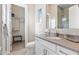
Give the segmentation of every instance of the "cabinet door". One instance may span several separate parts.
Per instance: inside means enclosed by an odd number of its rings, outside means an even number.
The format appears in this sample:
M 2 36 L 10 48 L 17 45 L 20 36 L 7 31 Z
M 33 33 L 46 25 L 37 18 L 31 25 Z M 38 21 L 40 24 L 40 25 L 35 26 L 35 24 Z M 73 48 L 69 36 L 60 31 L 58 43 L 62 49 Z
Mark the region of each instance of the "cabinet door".
M 47 50 L 47 55 L 56 55 L 58 54 L 50 50 Z
M 57 46 L 57 53 L 60 55 L 77 55 L 78 53 L 66 48 L 59 46 Z
M 50 49 L 51 49 L 51 50 L 56 52 L 57 49 L 56 44 L 54 44 L 42 39 L 40 39 L 41 44 L 42 44 L 46 47 Z
M 36 42 L 35 47 L 36 55 L 43 55 L 44 53 L 44 49 L 43 45 L 39 42 L 40 38 L 39 41 L 37 38 L 35 41 L 35 44 Z
M 54 51 L 46 47 L 45 50 L 46 50 L 46 54 L 49 55 L 56 55 L 58 54 Z
M 56 52 L 56 45 L 55 44 L 51 44 L 51 43 L 46 41 L 39 38 L 35 38 L 36 46 L 36 54 L 39 55 L 58 55 L 54 52 Z

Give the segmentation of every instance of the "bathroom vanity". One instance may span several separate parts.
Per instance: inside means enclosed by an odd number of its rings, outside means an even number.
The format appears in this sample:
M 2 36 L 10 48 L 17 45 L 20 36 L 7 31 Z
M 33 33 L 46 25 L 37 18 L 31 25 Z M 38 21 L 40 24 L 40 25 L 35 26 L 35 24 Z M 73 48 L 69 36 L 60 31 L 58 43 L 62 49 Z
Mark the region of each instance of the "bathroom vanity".
M 35 48 L 36 52 L 36 55 L 78 55 L 79 53 L 79 43 L 72 42 L 63 38 L 57 37 L 51 36 L 53 37 L 49 36 L 48 36 L 44 34 L 39 34 L 41 35 L 36 35 L 35 40 L 36 44 L 35 45 L 36 50 Z
M 55 14 L 58 16 L 57 19 L 52 19 L 55 15 L 51 16 L 53 15 L 51 13 L 47 11 L 47 17 L 46 15 L 47 19 L 46 18 L 47 22 L 49 21 L 49 24 L 48 22 L 47 24 L 47 28 L 45 29 L 49 28 L 47 29 L 53 29 L 55 30 L 50 30 L 48 31 L 50 35 L 52 33 L 55 34 L 53 33 L 58 34 L 54 36 L 54 35 L 51 35 L 51 36 L 46 34 L 42 34 L 38 35 L 35 36 L 35 40 L 36 44 L 35 45 L 36 51 L 36 55 L 78 55 L 79 53 L 79 17 L 77 17 L 79 14 L 79 10 L 78 5 L 73 5 L 69 6 L 66 8 L 61 7 L 62 5 L 57 6 L 59 7 L 54 6 L 57 8 L 57 13 Z M 50 6 L 49 4 L 48 6 Z M 53 21 L 55 20 L 55 22 Z M 58 24 L 55 24 L 56 23 Z M 53 26 L 55 27 L 52 27 Z

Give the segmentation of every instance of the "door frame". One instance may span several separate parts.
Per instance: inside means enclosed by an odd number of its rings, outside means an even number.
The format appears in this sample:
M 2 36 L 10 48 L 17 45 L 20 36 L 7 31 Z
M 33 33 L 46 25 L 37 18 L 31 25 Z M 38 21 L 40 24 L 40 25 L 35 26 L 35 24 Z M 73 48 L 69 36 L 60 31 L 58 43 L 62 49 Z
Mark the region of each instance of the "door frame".
M 28 5 L 24 4 L 13 4 L 24 8 L 25 8 L 25 47 L 27 47 L 28 41 Z M 3 11 L 2 15 L 3 13 L 2 18 L 4 21 L 6 19 L 8 23 L 8 24 L 11 24 L 11 4 L 4 4 L 2 8 Z M 9 54 L 11 50 L 12 46 L 11 42 L 12 36 L 12 32 L 11 31 L 12 27 L 9 27 L 9 25 L 8 26 L 8 30 L 11 30 L 8 32 L 9 36 L 8 34 L 7 45 L 7 51 L 4 50 L 5 48 L 5 43 L 6 43 L 3 37 L 2 44 L 3 46 L 2 47 L 3 49 L 1 50 L 3 50 L 2 54 Z M 4 15 L 5 15 L 5 16 L 4 17 Z
M 27 47 L 28 41 L 28 21 L 29 23 L 28 18 L 29 20 L 28 15 L 28 5 L 24 4 L 13 4 L 21 7 L 23 7 L 25 10 L 25 47 Z

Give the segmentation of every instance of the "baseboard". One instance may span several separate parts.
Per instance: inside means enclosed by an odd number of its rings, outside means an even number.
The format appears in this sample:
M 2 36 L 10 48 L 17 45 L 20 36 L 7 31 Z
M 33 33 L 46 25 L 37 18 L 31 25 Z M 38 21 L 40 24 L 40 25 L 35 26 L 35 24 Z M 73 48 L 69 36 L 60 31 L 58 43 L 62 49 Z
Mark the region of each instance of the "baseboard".
M 29 42 L 27 45 L 27 47 L 35 44 L 35 41 L 31 41 L 33 42 Z

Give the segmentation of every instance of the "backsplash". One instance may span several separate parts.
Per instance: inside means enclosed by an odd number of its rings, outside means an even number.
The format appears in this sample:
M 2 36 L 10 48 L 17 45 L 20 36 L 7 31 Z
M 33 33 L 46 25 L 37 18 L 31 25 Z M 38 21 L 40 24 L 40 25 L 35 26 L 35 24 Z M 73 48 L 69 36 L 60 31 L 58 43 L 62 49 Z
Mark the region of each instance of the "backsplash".
M 67 39 L 68 40 L 74 42 L 79 43 L 79 32 L 78 34 L 79 30 L 77 29 L 51 29 L 50 32 L 50 36 L 55 36 Z
M 72 35 L 79 36 L 79 29 L 50 29 L 50 33 L 57 33 L 67 35 Z

